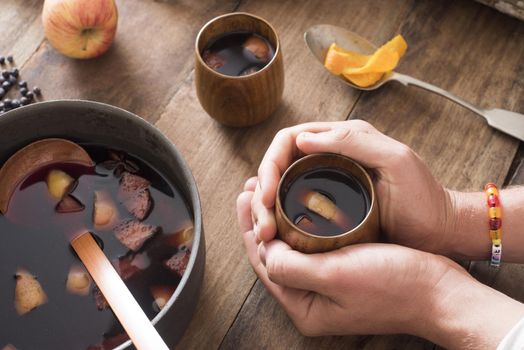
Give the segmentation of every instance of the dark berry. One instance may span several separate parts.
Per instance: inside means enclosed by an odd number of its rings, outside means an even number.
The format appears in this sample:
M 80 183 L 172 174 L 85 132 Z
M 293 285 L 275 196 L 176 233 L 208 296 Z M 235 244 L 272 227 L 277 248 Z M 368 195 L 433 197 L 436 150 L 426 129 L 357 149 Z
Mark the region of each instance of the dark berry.
M 17 68 L 13 68 L 15 69 L 11 70 L 11 75 L 17 78 L 19 77 L 19 70 Z
M 14 61 L 14 59 L 12 55 L 8 55 L 7 57 L 7 61 L 10 63 L 13 63 Z
M 0 88 L 0 98 L 3 98 L 5 96 L 6 92 L 3 88 Z
M 11 87 L 11 83 L 8 81 L 4 81 L 2 84 L 2 88 L 6 91 L 8 91 Z
M 16 108 L 20 107 L 20 101 L 16 99 L 13 99 L 11 102 L 11 106 L 12 108 Z
M 30 102 L 30 101 L 27 97 L 23 96 L 25 97 L 21 97 L 20 101 L 20 105 L 24 106 L 29 104 Z
M 32 101 L 34 97 L 34 94 L 30 91 L 26 93 L 25 97 L 30 101 Z
M 27 88 L 27 82 L 25 81 L 20 81 L 18 84 L 20 88 Z
M 33 89 L 33 93 L 37 96 L 40 96 L 41 94 L 41 89 L 39 87 L 35 86 Z
M 0 65 L 4 65 L 5 63 L 5 57 L 4 56 L 0 56 Z
M 6 80 L 0 73 L 0 85 Z
M 20 91 L 19 89 L 21 95 L 24 96 L 26 96 L 28 92 L 28 89 L 24 87 L 22 87 L 21 89 L 20 87 Z
M 3 78 L 8 79 L 10 75 L 10 72 L 6 70 L 2 70 L 1 73 Z
M 3 102 L 0 102 L 0 110 L 3 110 L 4 108 L 5 107 Z
M 17 78 L 16 77 L 11 75 L 9 78 L 9 83 L 10 81 L 11 85 L 15 85 L 17 81 Z
M 4 108 L 9 108 L 11 107 L 11 103 L 12 103 L 11 99 L 7 98 L 3 100 Z

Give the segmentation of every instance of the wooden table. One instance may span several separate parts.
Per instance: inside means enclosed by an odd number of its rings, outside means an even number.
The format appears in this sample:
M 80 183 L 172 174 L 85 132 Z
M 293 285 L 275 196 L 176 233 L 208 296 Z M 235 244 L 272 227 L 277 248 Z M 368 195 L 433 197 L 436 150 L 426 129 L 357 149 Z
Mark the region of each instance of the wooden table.
M 308 52 L 301 35 L 311 24 L 330 23 L 346 27 L 380 45 L 400 31 L 410 46 L 398 70 L 442 87 L 482 107 L 498 107 L 524 113 L 524 23 L 470 0 L 377 1 L 323 0 L 313 1 L 199 0 L 117 0 L 120 16 L 117 38 L 111 50 L 99 59 L 76 61 L 60 56 L 44 39 L 40 17 L 42 0 L 2 0 L 0 6 L 0 54 L 14 54 L 23 78 L 41 87 L 45 100 L 71 98 L 89 99 L 112 104 L 138 114 L 162 130 L 175 144 L 188 162 L 196 179 L 202 199 L 207 246 L 206 274 L 199 306 L 191 324 L 179 347 L 183 349 L 358 349 L 434 349 L 435 345 L 421 339 L 403 335 L 305 338 L 297 332 L 283 311 L 257 280 L 246 259 L 235 219 L 235 200 L 246 178 L 255 174 L 263 153 L 276 132 L 283 127 L 314 120 L 330 121 L 360 118 L 371 122 L 381 131 L 409 145 L 424 158 L 435 176 L 447 186 L 461 190 L 479 190 L 487 180 L 508 184 L 524 183 L 523 153 L 519 141 L 493 130 L 478 116 L 442 98 L 420 90 L 392 83 L 375 92 L 364 93 L 351 89 L 330 77 Z M 199 105 L 193 84 L 193 48 L 197 31 L 210 18 L 230 11 L 246 11 L 269 19 L 280 35 L 284 54 L 286 83 L 283 103 L 273 117 L 259 126 L 243 129 L 231 129 L 219 125 L 209 118 Z M 480 280 L 520 300 L 524 300 L 524 266 L 505 265 L 497 271 L 488 269 L 485 262 L 466 265 Z

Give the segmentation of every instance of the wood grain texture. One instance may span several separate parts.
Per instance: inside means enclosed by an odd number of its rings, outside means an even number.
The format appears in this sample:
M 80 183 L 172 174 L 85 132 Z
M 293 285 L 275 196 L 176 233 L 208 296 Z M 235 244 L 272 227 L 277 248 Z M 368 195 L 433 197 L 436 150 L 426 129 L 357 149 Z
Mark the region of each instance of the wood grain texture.
M 46 41 L 22 71 L 23 78 L 41 87 L 46 100 L 72 98 L 92 100 L 108 103 L 131 111 L 152 122 L 158 119 L 165 106 L 193 67 L 193 52 L 194 38 L 202 23 L 221 13 L 233 10 L 235 5 L 233 1 L 193 1 L 189 0 L 175 1 L 159 1 L 119 0 L 117 4 L 119 12 L 119 21 L 115 41 L 107 53 L 98 58 L 90 60 L 75 60 L 63 56 L 53 49 Z
M 515 38 L 522 34 L 523 25 L 515 20 L 509 20 L 503 15 L 475 3 L 446 1 L 442 2 L 421 1 L 414 3 L 398 31 L 404 35 L 410 47 L 399 68 L 400 72 L 407 73 L 447 89 L 483 107 L 501 106 L 508 109 L 522 110 L 522 95 L 523 45 L 514 42 Z M 377 91 L 363 94 L 352 113 L 350 118 L 361 118 L 371 122 L 380 130 L 414 148 L 428 164 L 435 176 L 447 186 L 463 190 L 480 188 L 488 178 L 502 181 L 506 175 L 518 145 L 516 140 L 492 130 L 477 116 L 441 98 L 422 91 L 392 84 Z M 257 283 L 222 344 L 222 349 L 246 348 L 251 344 L 260 344 L 260 348 L 323 348 L 336 349 L 367 348 L 433 348 L 432 344 L 423 340 L 401 335 L 368 337 L 368 343 L 362 344 L 354 337 L 308 339 L 297 334 L 287 317 L 265 291 L 261 284 Z M 379 45 L 393 35 L 391 30 L 382 40 L 372 40 Z M 493 71 L 485 69 L 490 65 L 495 67 Z M 482 60 L 475 59 L 482 56 Z
M 520 112 L 524 111 L 524 45 L 515 38 L 524 37 L 524 24 L 477 3 L 466 1 L 448 1 L 436 2 L 422 1 L 416 3 L 400 30 L 410 45 L 397 71 L 426 80 L 482 107 L 498 107 Z M 364 94 L 350 117 L 368 120 L 380 130 L 412 147 L 426 162 L 435 176 L 446 186 L 460 190 L 480 190 L 488 180 L 502 184 L 518 147 L 518 141 L 490 128 L 482 118 L 440 97 L 421 90 L 390 84 L 380 90 Z
M 0 55 L 13 55 L 15 59 L 15 63 L 18 67 L 22 67 L 27 60 L 32 56 L 44 39 L 42 23 L 41 22 L 41 13 L 43 1 L 39 0 L 2 0 L 0 4 L 0 26 L 1 30 L 0 51 Z
M 479 2 L 492 7 L 504 13 L 524 21 L 524 3 L 520 0 L 476 0 Z
M 406 8 L 404 2 L 394 2 L 370 1 L 368 6 L 363 7 L 359 1 L 311 1 L 303 3 L 272 1 L 259 2 L 253 1 L 241 5 L 239 9 L 268 19 L 275 28 L 280 37 L 283 49 L 286 85 L 284 91 L 283 103 L 272 117 L 255 127 L 236 130 L 220 126 L 207 115 L 199 104 L 193 87 L 193 76 L 189 77 L 170 102 L 161 118 L 156 124 L 177 146 L 191 167 L 201 194 L 206 231 L 207 251 L 206 273 L 202 297 L 190 327 L 178 348 L 217 348 L 231 325 L 255 281 L 255 276 L 247 262 L 238 231 L 235 214 L 235 200 L 248 176 L 255 175 L 261 158 L 276 132 L 281 128 L 312 120 L 345 120 L 360 94 L 356 91 L 348 88 L 331 77 L 309 52 L 301 37 L 308 27 L 323 21 L 336 23 L 340 20 L 345 25 L 377 41 L 385 40 L 395 32 Z M 272 320 L 265 319 L 260 321 L 248 319 L 262 329 L 272 327 Z M 380 29 L 366 23 L 371 16 L 385 25 Z M 262 347 L 268 339 L 249 339 Z M 354 18 L 340 15 L 348 13 L 356 14 Z M 288 20 L 291 12 L 294 17 L 293 21 Z M 399 21 L 392 24 L 390 18 Z
M 285 87 L 283 101 L 274 116 L 256 127 L 238 130 L 226 128 L 213 121 L 201 108 L 194 90 L 193 49 L 196 33 L 209 19 L 237 8 L 238 2 L 233 0 L 214 1 L 170 0 L 159 1 L 117 0 L 120 14 L 119 27 L 115 43 L 107 54 L 95 60 L 77 61 L 62 57 L 44 41 L 40 22 L 41 0 L 0 0 L 0 22 L 3 38 L 0 42 L 0 54 L 14 53 L 24 79 L 42 87 L 45 99 L 76 98 L 96 100 L 125 108 L 156 124 L 175 144 L 191 167 L 202 197 L 208 256 L 202 296 L 196 314 L 179 348 L 204 349 L 225 348 L 299 348 L 432 349 L 433 345 L 423 340 L 407 336 L 305 338 L 297 332 L 282 309 L 267 293 L 247 262 L 235 219 L 235 199 L 247 177 L 254 175 L 264 152 L 276 132 L 283 127 L 314 120 L 343 120 L 349 117 L 367 119 L 379 129 L 413 147 L 426 161 L 435 175 L 446 185 L 461 190 L 478 190 L 487 180 L 503 182 L 518 145 L 514 139 L 490 129 L 479 117 L 439 97 L 416 89 L 390 84 L 375 92 L 360 93 L 333 79 L 309 53 L 302 39 L 303 32 L 311 25 L 325 23 L 346 27 L 380 45 L 400 31 L 411 45 L 398 70 L 433 83 L 483 107 L 498 107 L 524 113 L 524 24 L 470 0 L 451 1 L 321 0 L 303 2 L 268 0 L 264 1 L 244 0 L 238 9 L 266 18 L 276 28 L 282 43 L 285 71 Z M 505 267 L 495 276 L 482 274 L 475 263 L 472 270 L 477 277 L 519 299 L 524 298 L 512 280 L 520 267 Z

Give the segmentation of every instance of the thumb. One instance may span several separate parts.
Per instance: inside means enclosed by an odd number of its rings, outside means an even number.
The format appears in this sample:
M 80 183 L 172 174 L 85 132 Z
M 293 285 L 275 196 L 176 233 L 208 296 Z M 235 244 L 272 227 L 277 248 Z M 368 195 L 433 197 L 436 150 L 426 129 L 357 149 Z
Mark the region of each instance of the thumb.
M 398 159 L 408 147 L 397 141 L 379 132 L 371 132 L 364 130 L 358 130 L 350 128 L 336 128 L 331 130 L 317 133 L 305 132 L 300 133 L 296 139 L 297 148 L 306 154 L 327 152 L 341 154 L 349 157 L 369 168 L 376 168 L 385 167 L 391 159 Z

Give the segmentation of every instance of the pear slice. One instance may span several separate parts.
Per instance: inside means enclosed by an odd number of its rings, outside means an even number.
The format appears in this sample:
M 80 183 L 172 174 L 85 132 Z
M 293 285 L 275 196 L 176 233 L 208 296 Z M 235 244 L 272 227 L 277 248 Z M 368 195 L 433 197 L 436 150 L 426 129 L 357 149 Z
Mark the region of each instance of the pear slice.
M 74 181 L 74 179 L 62 170 L 54 169 L 48 173 L 46 179 L 46 183 L 50 194 L 54 199 L 58 200 L 62 199 L 67 192 L 71 185 Z
M 47 296 L 42 287 L 35 277 L 27 271 L 23 269 L 19 269 L 15 276 L 16 280 L 15 297 L 15 306 L 19 315 L 24 315 L 36 308 L 47 302 Z
M 84 296 L 88 295 L 90 290 L 91 284 L 91 279 L 87 271 L 83 268 L 77 265 L 73 265 L 70 269 L 67 280 L 66 285 L 68 292 L 72 293 L 77 295 Z
M 304 197 L 304 201 L 303 203 L 305 207 L 328 220 L 333 222 L 341 228 L 345 228 L 349 226 L 349 221 L 346 215 L 337 207 L 335 203 L 326 196 L 316 191 L 309 191 Z
M 175 286 L 158 285 L 154 285 L 150 287 L 151 296 L 152 294 L 154 301 L 159 310 L 163 309 L 173 294 L 175 290 Z
M 117 217 L 117 210 L 114 203 L 110 197 L 106 192 L 96 191 L 94 195 L 93 220 L 95 227 L 100 228 L 114 225 L 115 221 Z

